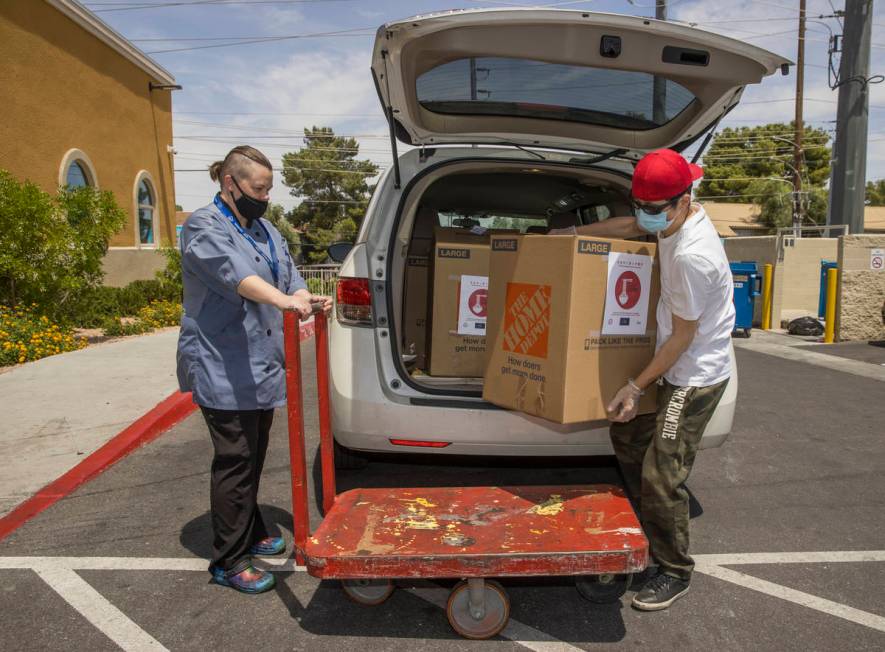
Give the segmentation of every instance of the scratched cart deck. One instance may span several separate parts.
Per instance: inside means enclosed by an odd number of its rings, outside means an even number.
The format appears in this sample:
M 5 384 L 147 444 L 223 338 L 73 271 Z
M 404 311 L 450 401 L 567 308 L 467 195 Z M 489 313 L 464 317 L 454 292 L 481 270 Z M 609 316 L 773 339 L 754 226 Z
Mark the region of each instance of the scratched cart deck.
M 312 575 L 325 578 L 494 577 L 541 575 L 584 575 L 639 572 L 647 565 L 648 544 L 630 504 L 622 489 L 609 485 L 575 485 L 564 487 L 461 487 L 405 489 L 355 489 L 338 495 L 317 531 L 308 539 L 305 552 L 308 570 Z

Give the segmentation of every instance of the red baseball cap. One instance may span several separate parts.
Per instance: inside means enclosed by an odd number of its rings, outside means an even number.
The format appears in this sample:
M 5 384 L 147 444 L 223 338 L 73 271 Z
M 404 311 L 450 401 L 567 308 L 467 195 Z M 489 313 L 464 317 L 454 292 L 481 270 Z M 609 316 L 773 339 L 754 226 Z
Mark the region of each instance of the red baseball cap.
M 671 199 L 688 189 L 692 182 L 703 177 L 703 170 L 700 166 L 688 162 L 681 154 L 669 149 L 661 149 L 646 154 L 636 165 L 632 180 L 632 197 L 640 201 L 659 201 Z

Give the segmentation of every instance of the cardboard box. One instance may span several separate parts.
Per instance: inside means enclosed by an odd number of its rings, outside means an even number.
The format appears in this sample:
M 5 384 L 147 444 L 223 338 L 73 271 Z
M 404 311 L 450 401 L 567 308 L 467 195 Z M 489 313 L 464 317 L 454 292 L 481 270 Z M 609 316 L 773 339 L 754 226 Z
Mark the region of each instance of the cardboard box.
M 474 234 L 468 231 L 438 227 L 435 231 L 432 271 L 432 300 L 430 308 L 429 361 L 427 372 L 432 376 L 461 377 L 481 377 L 485 369 L 486 333 L 485 322 L 487 293 L 478 284 L 472 294 L 473 302 L 469 304 L 473 308 L 476 319 L 459 325 L 459 309 L 462 305 L 462 280 L 474 282 L 488 278 L 490 236 Z
M 607 418 L 605 407 L 630 377 L 637 377 L 654 355 L 656 331 L 655 311 L 660 293 L 655 244 L 574 236 L 493 236 L 491 240 L 488 335 L 489 349 L 483 397 L 494 404 L 562 423 L 575 423 Z M 640 412 L 652 412 L 655 408 L 654 385 L 640 402 Z M 610 279 L 609 264 L 616 266 Z
M 415 355 L 415 368 L 423 370 L 426 368 L 426 353 L 430 260 L 433 239 L 412 239 L 407 257 L 405 273 L 402 352 L 406 355 Z

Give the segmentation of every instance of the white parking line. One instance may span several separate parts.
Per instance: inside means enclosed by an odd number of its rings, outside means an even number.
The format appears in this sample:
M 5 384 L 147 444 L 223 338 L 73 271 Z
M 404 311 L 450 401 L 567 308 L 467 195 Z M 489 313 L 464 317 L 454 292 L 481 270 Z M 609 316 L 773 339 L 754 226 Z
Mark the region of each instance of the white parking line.
M 34 569 L 38 575 L 89 622 L 124 650 L 136 652 L 149 652 L 166 651 L 166 648 L 131 620 L 83 579 L 73 570 L 51 565 L 44 565 Z
M 77 570 L 178 571 L 208 571 L 208 562 L 201 558 L 145 558 L 123 557 L 0 557 L 0 569 L 36 569 L 46 567 L 62 568 Z M 305 567 L 295 565 L 292 559 L 282 558 L 265 558 L 255 560 L 257 566 L 271 570 L 286 571 L 304 571 Z
M 144 631 L 77 574 L 78 570 L 177 571 L 207 571 L 207 561 L 199 558 L 70 557 L 0 557 L 0 570 L 23 569 L 33 570 L 89 622 L 125 650 L 166 650 L 161 644 Z M 885 562 L 885 550 L 858 551 L 704 554 L 695 555 L 696 569 L 700 573 L 862 625 L 885 633 L 885 618 L 880 616 L 748 575 L 724 566 L 768 564 Z M 511 619 L 502 636 L 534 652 L 577 652 L 578 648 L 521 622 Z M 445 610 L 448 591 L 427 582 L 404 590 Z M 292 559 L 261 559 L 256 562 L 261 567 L 280 572 L 303 572 L 306 567 L 296 565 Z
M 742 587 L 747 588 L 834 616 L 880 631 L 885 632 L 885 618 L 880 616 L 793 589 L 726 568 L 712 565 L 696 566 L 697 571 L 737 585 Z
M 885 550 L 873 550 L 871 551 L 819 551 L 797 552 L 762 553 L 693 554 L 693 557 L 698 565 L 714 565 L 718 566 L 760 564 L 811 563 L 885 562 Z
M 140 652 L 167 650 L 76 574 L 76 570 L 177 571 L 207 571 L 207 560 L 196 558 L 67 557 L 0 557 L 0 569 L 32 569 L 70 604 L 89 622 L 125 650 Z M 580 652 L 577 648 L 536 629 L 511 618 L 502 636 L 534 652 Z M 445 610 L 448 591 L 427 581 L 427 586 L 409 588 L 405 590 Z M 293 559 L 266 559 L 255 559 L 257 566 L 280 572 L 303 572 L 307 568 L 295 564 Z

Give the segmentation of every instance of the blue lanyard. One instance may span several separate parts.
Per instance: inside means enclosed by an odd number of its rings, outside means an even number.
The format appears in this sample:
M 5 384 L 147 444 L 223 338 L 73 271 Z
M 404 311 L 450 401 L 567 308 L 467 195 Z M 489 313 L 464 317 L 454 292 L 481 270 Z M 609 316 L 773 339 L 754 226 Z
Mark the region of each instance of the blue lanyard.
M 263 258 L 270 268 L 275 284 L 279 284 L 279 262 L 273 240 L 267 228 L 259 220 L 258 223 L 264 232 L 267 239 L 270 252 L 270 258 L 261 250 L 256 242 L 244 229 L 225 203 L 221 200 L 220 195 L 217 194 L 214 199 L 214 203 L 219 210 L 225 215 L 234 227 L 253 247 L 258 254 Z

